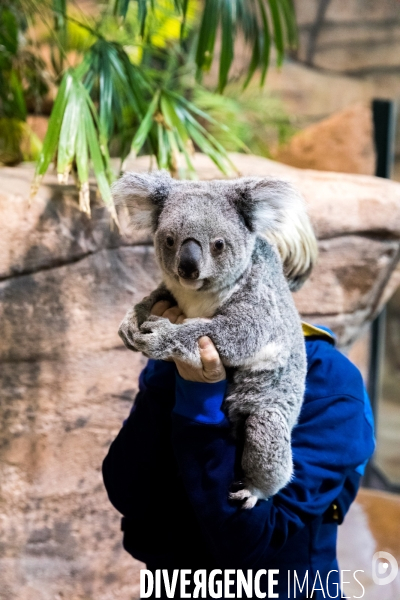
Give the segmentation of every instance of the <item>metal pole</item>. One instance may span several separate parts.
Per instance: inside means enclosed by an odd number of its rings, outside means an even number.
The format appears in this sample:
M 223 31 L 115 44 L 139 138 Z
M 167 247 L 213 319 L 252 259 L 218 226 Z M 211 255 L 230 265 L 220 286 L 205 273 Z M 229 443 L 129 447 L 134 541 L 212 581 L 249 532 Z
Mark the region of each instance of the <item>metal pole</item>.
M 393 101 L 375 99 L 372 103 L 374 130 L 374 139 L 376 155 L 376 167 L 375 176 L 390 179 L 394 158 L 395 116 L 395 106 Z M 384 352 L 386 317 L 385 307 L 375 319 L 371 326 L 368 379 L 367 387 L 375 422 L 375 430 L 377 425 L 381 377 L 381 371 Z M 374 473 L 373 457 L 367 467 L 363 481 L 363 485 L 371 487 Z

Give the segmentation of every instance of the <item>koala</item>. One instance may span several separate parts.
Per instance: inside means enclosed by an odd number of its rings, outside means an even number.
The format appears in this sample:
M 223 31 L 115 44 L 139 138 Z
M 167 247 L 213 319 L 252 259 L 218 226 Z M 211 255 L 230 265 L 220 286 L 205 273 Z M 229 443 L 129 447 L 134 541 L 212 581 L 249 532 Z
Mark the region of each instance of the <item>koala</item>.
M 292 476 L 291 432 L 298 418 L 305 389 L 306 363 L 305 345 L 300 318 L 293 302 L 291 290 L 298 288 L 310 273 L 316 257 L 316 241 L 301 198 L 289 183 L 271 178 L 248 178 L 197 182 L 173 180 L 165 171 L 145 174 L 126 173 L 113 186 L 113 195 L 117 204 L 126 206 L 134 227 L 148 230 L 153 234 L 156 258 L 161 269 L 163 282 L 147 297 L 127 312 L 118 332 L 128 349 L 144 352 L 147 357 L 164 360 L 174 358 L 201 367 L 198 340 L 202 335 L 210 337 L 230 375 L 224 407 L 235 433 L 243 444 L 241 463 L 244 474 L 241 486 L 230 494 L 231 500 L 240 501 L 243 508 L 250 509 L 261 499 L 267 499 L 287 484 Z M 188 318 L 181 324 L 173 324 L 167 319 L 149 314 L 153 306 L 159 300 L 167 300 L 181 309 Z

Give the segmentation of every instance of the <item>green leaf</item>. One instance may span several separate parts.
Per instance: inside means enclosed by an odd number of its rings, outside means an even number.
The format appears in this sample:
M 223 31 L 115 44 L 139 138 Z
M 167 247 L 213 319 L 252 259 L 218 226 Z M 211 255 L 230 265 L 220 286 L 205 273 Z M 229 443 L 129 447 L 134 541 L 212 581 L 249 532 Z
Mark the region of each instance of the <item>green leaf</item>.
M 79 109 L 80 115 L 80 120 L 76 138 L 76 163 L 80 188 L 79 199 L 80 207 L 83 212 L 90 214 L 89 176 L 89 165 L 88 144 L 86 134 L 85 121 L 83 117 L 84 113 L 85 100 L 81 96 Z
M 43 145 L 42 151 L 36 167 L 35 179 L 36 179 L 44 175 L 56 153 L 61 127 L 68 98 L 73 82 L 73 75 L 67 71 L 62 80 L 53 108 L 49 121 L 47 130 Z
M 132 145 L 132 151 L 136 154 L 138 153 L 144 144 L 154 123 L 153 118 L 157 110 L 159 102 L 160 96 L 160 91 L 157 91 L 154 96 L 146 114 L 142 121 L 138 130 L 133 140 Z
M 179 133 L 175 130 L 174 132 L 167 132 L 168 134 L 172 133 L 175 137 L 176 143 L 179 150 L 183 153 L 190 177 L 193 178 L 196 172 L 190 157 L 187 146 L 187 141 L 190 139 L 186 130 L 185 131 L 186 142 L 180 137 Z
M 175 98 L 180 105 L 188 110 L 190 115 L 192 113 L 214 125 L 231 136 L 233 141 L 242 149 L 247 152 L 249 152 L 249 150 L 243 142 L 233 134 L 228 126 L 216 120 L 207 113 L 200 109 L 192 102 L 177 94 L 173 92 L 169 91 L 169 95 Z
M 246 43 L 252 45 L 254 38 L 259 32 L 259 26 L 258 17 L 255 5 L 255 0 L 236 0 L 236 16 L 237 22 L 243 32 Z
M 212 61 L 214 48 L 220 13 L 220 0 L 205 0 L 205 2 L 200 29 L 196 57 L 196 62 L 198 69 L 198 77 L 202 71 L 207 71 L 210 69 Z
M 167 93 L 163 93 L 161 96 L 161 99 L 160 103 L 161 111 L 168 126 L 171 130 L 175 130 L 183 141 L 183 142 L 187 142 L 188 138 L 187 132 L 177 113 L 177 107 L 172 98 L 168 97 Z
M 234 54 L 235 17 L 234 11 L 235 3 L 230 0 L 223 0 L 221 15 L 222 37 L 221 53 L 219 69 L 219 82 L 218 87 L 220 94 L 224 89 L 228 81 L 228 74 L 233 60 Z
M 270 8 L 273 25 L 275 45 L 277 50 L 277 65 L 282 65 L 285 47 L 282 27 L 281 24 L 279 10 L 278 0 L 268 0 Z
M 264 85 L 269 65 L 270 53 L 271 39 L 270 35 L 268 19 L 264 5 L 263 0 L 259 0 L 259 5 L 263 26 L 263 37 L 261 57 L 262 70 L 261 73 L 260 85 L 263 86 Z
M 99 142 L 91 111 L 87 103 L 83 105 L 83 117 L 90 154 L 94 172 L 99 188 L 100 195 L 107 206 L 113 211 L 113 203 L 110 186 L 110 182 L 107 176 L 101 148 Z
M 179 155 L 179 148 L 173 132 L 169 130 L 166 130 L 166 134 L 169 144 L 170 148 L 169 157 L 169 164 L 170 170 L 174 173 L 172 174 L 178 173 Z
M 148 11 L 147 6 L 147 0 L 136 0 L 138 7 L 138 19 L 140 26 L 140 30 L 142 38 L 143 37 L 145 29 L 147 15 Z M 115 0 L 114 7 L 114 14 L 122 17 L 125 19 L 129 8 L 130 0 Z M 154 9 L 153 1 L 150 0 L 151 7 Z
M 215 150 L 205 137 L 193 124 L 188 123 L 187 125 L 189 133 L 194 141 L 202 152 L 208 156 L 215 163 L 219 170 L 227 176 L 231 175 L 232 171 L 229 166 L 221 155 L 217 152 Z
M 130 0 L 115 0 L 114 9 L 114 14 L 117 15 L 121 16 L 125 19 L 128 9 Z
M 147 13 L 147 0 L 137 0 L 138 2 L 138 20 L 139 18 L 141 36 L 143 37 L 144 35 L 146 21 Z
M 58 144 L 58 150 L 57 171 L 62 182 L 67 183 L 69 174 L 75 153 L 75 145 L 78 129 L 80 124 L 79 121 L 81 105 L 81 101 L 79 95 L 79 90 L 75 82 L 71 90 L 65 110 L 60 134 Z
M 189 0 L 181 0 L 182 8 L 182 20 L 180 32 L 180 37 L 181 43 L 183 40 L 185 35 L 185 31 L 187 15 Z
M 293 2 L 292 0 L 281 0 L 280 6 L 282 10 L 284 17 L 284 21 L 287 34 L 288 44 L 293 48 L 297 47 L 298 41 L 298 33 Z
M 9 85 L 8 94 L 11 100 L 13 107 L 13 112 L 15 117 L 25 120 L 27 112 L 23 89 L 22 82 L 20 77 L 17 71 L 14 68 L 9 74 Z
M 244 90 L 248 85 L 260 63 L 260 45 L 259 38 L 257 35 L 254 40 L 252 55 L 251 59 L 246 78 L 244 82 L 243 86 Z
M 158 145 L 157 164 L 160 169 L 169 169 L 169 160 L 168 158 L 170 150 L 168 146 L 168 142 L 166 138 L 166 134 L 165 130 L 159 122 L 157 125 L 157 137 Z
M 105 131 L 110 135 L 113 124 L 113 117 L 112 113 L 114 92 L 110 61 L 106 51 L 104 57 L 102 52 L 98 57 L 99 61 L 99 113 L 101 125 L 104 131 Z
M 236 168 L 222 144 L 220 144 L 216 138 L 199 123 L 193 119 L 191 122 L 194 127 L 202 134 L 215 150 L 218 154 L 229 166 L 231 170 L 237 172 Z
M 15 14 L 6 6 L 0 7 L 0 42 L 3 47 L 2 54 L 6 51 L 10 55 L 12 56 L 16 54 L 18 49 L 18 23 Z M 3 62 L 4 58 L 2 55 L 1 59 Z
M 210 152 L 220 161 L 225 161 L 233 171 L 237 171 L 237 170 L 223 146 L 201 125 L 194 118 L 190 113 L 186 113 L 186 125 L 192 136 L 193 131 L 196 131 L 201 138 L 204 138 L 203 147 L 208 149 L 206 153 L 211 156 Z M 216 159 L 212 160 L 217 164 Z M 197 140 L 193 138 L 196 144 Z M 223 170 L 224 174 L 227 170 Z

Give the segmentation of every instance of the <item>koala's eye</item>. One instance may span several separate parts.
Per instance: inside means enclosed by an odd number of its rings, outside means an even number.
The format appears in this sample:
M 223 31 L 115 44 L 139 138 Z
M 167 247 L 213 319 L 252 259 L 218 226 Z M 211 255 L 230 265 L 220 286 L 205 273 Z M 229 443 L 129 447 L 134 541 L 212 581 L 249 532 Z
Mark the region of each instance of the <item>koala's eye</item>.
M 172 247 L 174 244 L 174 238 L 172 236 L 168 235 L 166 238 L 166 243 L 168 247 Z
M 222 239 L 217 239 L 216 241 L 215 239 L 213 246 L 215 250 L 219 252 L 222 251 L 225 245 L 224 240 Z

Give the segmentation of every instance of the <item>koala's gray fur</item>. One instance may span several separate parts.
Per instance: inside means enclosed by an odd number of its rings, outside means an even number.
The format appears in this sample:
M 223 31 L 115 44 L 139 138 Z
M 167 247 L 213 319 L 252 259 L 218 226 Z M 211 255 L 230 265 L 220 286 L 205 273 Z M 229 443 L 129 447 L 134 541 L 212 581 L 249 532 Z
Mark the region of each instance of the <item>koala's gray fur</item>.
M 231 498 L 242 501 L 245 508 L 252 508 L 259 498 L 268 498 L 288 483 L 292 474 L 291 431 L 297 420 L 303 399 L 306 370 L 305 346 L 300 319 L 288 286 L 297 287 L 308 274 L 315 258 L 315 241 L 301 200 L 288 183 L 272 179 L 246 178 L 229 181 L 194 182 L 173 180 L 164 171 L 147 174 L 126 173 L 113 187 L 114 199 L 128 208 L 135 226 L 149 229 L 153 232 L 156 255 L 163 274 L 163 283 L 150 295 L 128 312 L 120 327 L 119 333 L 127 347 L 155 359 L 176 357 L 193 365 L 201 366 L 197 340 L 202 336 L 210 336 L 225 366 L 233 367 L 233 376 L 224 405 L 235 431 L 245 431 L 242 464 L 245 473 L 244 488 L 231 494 Z M 167 319 L 150 315 L 151 307 L 162 298 L 178 305 L 188 318 L 183 324 L 173 324 Z M 198 254 L 194 278 L 182 278 L 177 270 L 182 263 L 183 249 L 191 241 Z M 224 240 L 223 250 L 216 249 L 215 240 Z M 278 251 L 283 246 L 284 265 Z

